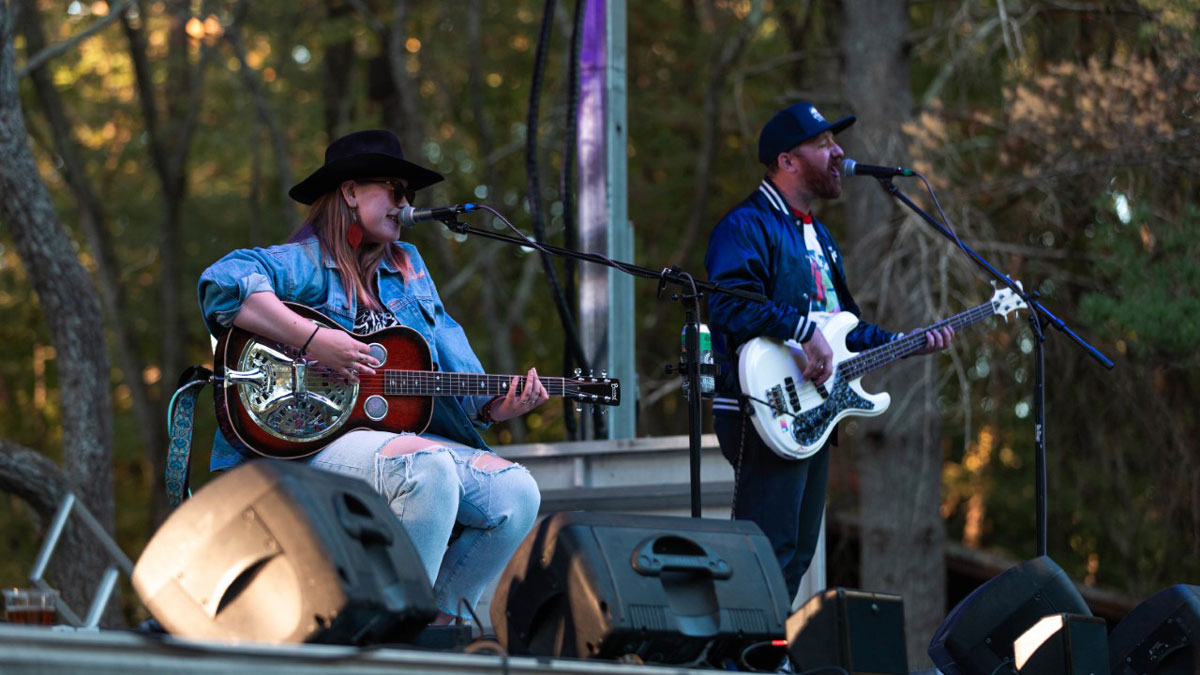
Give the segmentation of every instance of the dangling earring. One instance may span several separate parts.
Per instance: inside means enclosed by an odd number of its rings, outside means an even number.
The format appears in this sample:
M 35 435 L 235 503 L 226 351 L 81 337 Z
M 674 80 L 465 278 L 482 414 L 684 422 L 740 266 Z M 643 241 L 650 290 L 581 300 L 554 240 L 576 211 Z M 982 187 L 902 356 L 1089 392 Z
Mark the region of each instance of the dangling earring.
M 352 207 L 352 222 L 347 231 L 347 242 L 352 249 L 357 249 L 362 240 L 364 233 L 363 227 L 359 221 L 357 213 L 357 209 Z

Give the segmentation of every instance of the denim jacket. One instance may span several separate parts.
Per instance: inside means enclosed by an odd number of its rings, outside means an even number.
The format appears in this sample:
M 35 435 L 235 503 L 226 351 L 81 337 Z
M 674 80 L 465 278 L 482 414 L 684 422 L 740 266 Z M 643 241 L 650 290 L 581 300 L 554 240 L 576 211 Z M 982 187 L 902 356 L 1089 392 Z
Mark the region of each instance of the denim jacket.
M 353 328 L 357 299 L 347 297 L 334 261 L 323 256 L 318 240 L 310 239 L 264 248 L 236 250 L 223 257 L 202 273 L 198 286 L 198 295 L 206 327 L 215 337 L 228 329 L 247 297 L 255 292 L 270 291 L 282 300 L 299 303 L 315 309 L 349 330 Z M 422 258 L 413 245 L 399 242 L 415 273 L 406 281 L 400 271 L 383 260 L 376 275 L 380 301 L 403 325 L 418 331 L 428 341 L 434 366 L 442 372 L 482 373 L 483 369 L 459 324 L 447 314 Z M 491 398 L 486 396 L 436 397 L 432 419 L 427 431 L 475 448 L 488 449 L 477 430 L 488 427 L 479 417 L 479 410 Z M 217 432 L 209 468 L 217 470 L 236 465 L 246 459 Z
M 708 297 L 709 319 L 713 335 L 714 360 L 720 368 L 713 405 L 714 414 L 735 414 L 739 409 L 740 384 L 737 372 L 736 349 L 747 341 L 760 336 L 807 343 L 817 328 L 808 318 L 811 297 L 815 291 L 815 282 L 808 261 L 803 229 L 775 185 L 765 177 L 757 190 L 723 217 L 711 234 L 705 265 L 710 281 L 722 286 L 766 295 L 769 302 L 758 303 L 715 292 Z M 842 310 L 862 316 L 847 287 L 841 251 L 826 227 L 814 218 L 813 227 L 832 270 L 832 279 Z M 894 340 L 894 334 L 870 323 L 861 322 L 847 335 L 846 346 L 855 353 Z

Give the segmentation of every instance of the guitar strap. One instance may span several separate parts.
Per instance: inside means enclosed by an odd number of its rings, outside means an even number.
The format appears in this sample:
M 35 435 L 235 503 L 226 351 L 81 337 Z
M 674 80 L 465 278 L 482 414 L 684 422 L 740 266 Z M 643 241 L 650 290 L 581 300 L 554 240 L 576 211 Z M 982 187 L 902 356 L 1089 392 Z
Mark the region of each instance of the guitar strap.
M 172 509 L 179 506 L 186 497 L 190 497 L 189 481 L 190 477 L 190 454 L 194 424 L 194 415 L 197 397 L 204 385 L 210 383 L 213 375 L 212 371 L 202 366 L 191 366 L 179 377 L 179 386 L 172 397 L 168 412 L 168 423 L 169 443 L 165 474 L 166 487 L 169 505 Z
M 737 503 L 738 491 L 740 480 L 740 473 L 744 455 L 745 441 L 747 422 L 750 412 L 748 404 L 744 397 L 739 397 L 739 406 L 742 410 L 739 416 L 739 446 L 737 456 L 737 461 L 734 467 L 735 475 L 733 494 L 733 499 L 731 507 L 731 520 L 737 520 Z

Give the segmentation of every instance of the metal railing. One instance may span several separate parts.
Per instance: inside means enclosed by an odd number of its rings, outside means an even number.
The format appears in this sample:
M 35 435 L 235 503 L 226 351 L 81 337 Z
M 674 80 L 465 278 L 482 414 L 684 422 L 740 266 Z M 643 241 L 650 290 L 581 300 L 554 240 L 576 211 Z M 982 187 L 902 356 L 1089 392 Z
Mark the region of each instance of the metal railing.
M 56 591 L 44 578 L 44 574 L 72 512 L 76 513 L 106 551 L 113 562 L 105 570 L 85 618 L 81 620 L 75 612 L 60 596 L 57 600 L 57 610 L 73 627 L 96 628 L 115 586 L 120 570 L 128 576 L 132 574 L 133 564 L 86 507 L 72 492 L 66 494 L 52 522 L 29 577 L 32 583 L 43 590 Z

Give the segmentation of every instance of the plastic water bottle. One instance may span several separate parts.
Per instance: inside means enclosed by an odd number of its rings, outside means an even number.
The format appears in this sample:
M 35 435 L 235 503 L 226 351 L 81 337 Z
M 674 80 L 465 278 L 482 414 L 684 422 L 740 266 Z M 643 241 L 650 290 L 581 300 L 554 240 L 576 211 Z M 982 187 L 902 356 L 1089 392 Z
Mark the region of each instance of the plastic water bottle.
M 698 326 L 699 334 L 699 347 L 698 360 L 701 367 L 700 390 L 702 396 L 711 396 L 715 390 L 715 369 L 711 333 L 706 324 L 700 322 Z M 687 326 L 685 322 L 681 336 L 680 372 L 682 376 L 683 390 L 686 397 L 690 392 L 690 385 L 687 367 Z

